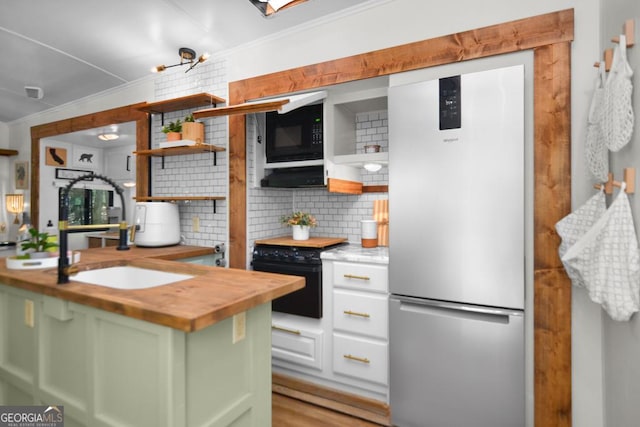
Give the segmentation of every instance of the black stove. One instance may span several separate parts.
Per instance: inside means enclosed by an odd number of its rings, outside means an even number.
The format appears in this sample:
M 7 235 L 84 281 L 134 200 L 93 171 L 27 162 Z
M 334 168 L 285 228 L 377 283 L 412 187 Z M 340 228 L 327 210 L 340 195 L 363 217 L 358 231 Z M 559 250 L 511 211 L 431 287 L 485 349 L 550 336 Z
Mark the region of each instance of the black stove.
M 253 261 L 266 261 L 301 264 L 321 264 L 320 253 L 327 248 L 311 248 L 291 247 L 271 245 L 257 245 L 253 252 Z
M 253 269 L 257 271 L 301 276 L 305 278 L 305 287 L 292 293 L 276 299 L 272 301 L 272 310 L 285 313 L 314 318 L 322 318 L 323 313 L 322 296 L 322 266 L 321 255 L 322 251 L 342 245 L 338 244 L 320 248 L 261 244 L 257 244 L 253 252 L 252 263 Z

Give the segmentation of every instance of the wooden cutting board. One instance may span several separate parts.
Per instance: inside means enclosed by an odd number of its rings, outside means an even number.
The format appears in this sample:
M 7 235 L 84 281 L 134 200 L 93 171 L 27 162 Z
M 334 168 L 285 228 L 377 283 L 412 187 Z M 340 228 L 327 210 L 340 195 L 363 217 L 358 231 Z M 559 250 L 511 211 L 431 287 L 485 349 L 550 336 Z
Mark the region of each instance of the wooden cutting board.
M 383 200 L 374 200 L 373 219 L 377 221 L 378 225 L 377 236 L 378 234 L 378 246 L 388 246 L 388 227 L 389 221 L 388 202 L 388 198 Z
M 311 237 L 307 240 L 295 240 L 290 236 L 283 236 L 279 237 L 256 240 L 255 244 L 283 246 L 308 247 L 311 248 L 323 248 L 345 242 L 348 238 L 334 237 Z

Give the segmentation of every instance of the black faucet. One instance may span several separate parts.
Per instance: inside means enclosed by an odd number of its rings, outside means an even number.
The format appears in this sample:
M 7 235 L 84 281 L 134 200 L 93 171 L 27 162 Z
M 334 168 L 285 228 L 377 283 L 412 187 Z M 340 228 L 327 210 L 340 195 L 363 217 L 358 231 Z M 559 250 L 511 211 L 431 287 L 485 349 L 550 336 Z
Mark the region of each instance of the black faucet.
M 109 226 L 103 224 L 91 226 L 71 226 L 68 224 L 69 204 L 69 192 L 72 186 L 78 182 L 89 178 L 93 179 L 97 178 L 111 185 L 120 196 L 122 208 L 122 217 L 119 226 L 119 243 L 116 250 L 129 250 L 127 243 L 127 234 L 128 230 L 126 222 L 126 207 L 123 192 L 125 191 L 108 177 L 90 173 L 78 177 L 73 180 L 60 192 L 59 201 L 59 250 L 60 252 L 58 266 L 58 284 L 62 284 L 69 283 L 70 263 L 68 255 L 68 236 L 69 230 L 88 231 L 98 228 L 104 228 Z

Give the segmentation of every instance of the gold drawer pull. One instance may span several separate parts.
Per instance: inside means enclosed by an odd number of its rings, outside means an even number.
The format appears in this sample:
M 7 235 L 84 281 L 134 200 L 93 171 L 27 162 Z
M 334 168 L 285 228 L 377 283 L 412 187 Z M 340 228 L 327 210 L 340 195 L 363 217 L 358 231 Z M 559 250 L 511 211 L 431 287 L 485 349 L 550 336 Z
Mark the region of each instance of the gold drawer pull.
M 301 335 L 301 332 L 298 330 L 289 329 L 273 325 L 271 326 L 272 330 L 275 330 L 291 334 L 296 335 Z
M 354 356 L 350 354 L 343 355 L 343 357 L 347 359 L 356 361 L 368 364 L 370 363 L 370 360 L 366 358 L 358 357 Z
M 368 281 L 371 279 L 367 276 L 362 276 L 350 274 L 344 274 L 344 277 L 350 279 L 356 279 Z
M 343 310 L 344 314 L 349 315 L 358 316 L 366 318 L 370 318 L 370 315 L 367 313 L 362 313 L 356 312 L 349 310 Z

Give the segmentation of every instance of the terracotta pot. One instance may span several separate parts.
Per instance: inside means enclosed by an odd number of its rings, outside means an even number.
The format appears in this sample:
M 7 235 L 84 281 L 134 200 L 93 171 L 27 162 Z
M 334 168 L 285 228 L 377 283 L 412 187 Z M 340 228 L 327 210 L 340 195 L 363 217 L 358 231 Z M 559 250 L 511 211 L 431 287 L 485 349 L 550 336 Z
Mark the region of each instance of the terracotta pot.
M 177 141 L 182 139 L 182 134 L 178 132 L 169 132 L 165 135 L 167 135 L 167 141 Z

